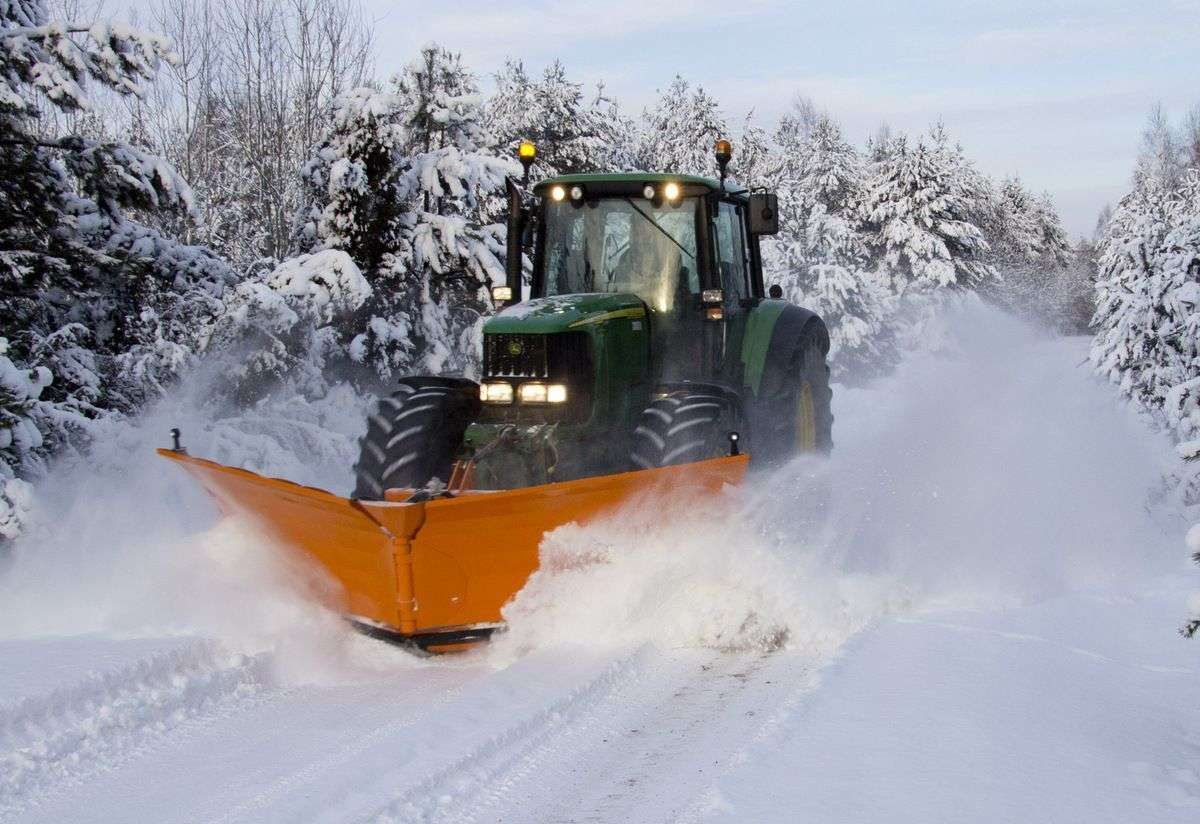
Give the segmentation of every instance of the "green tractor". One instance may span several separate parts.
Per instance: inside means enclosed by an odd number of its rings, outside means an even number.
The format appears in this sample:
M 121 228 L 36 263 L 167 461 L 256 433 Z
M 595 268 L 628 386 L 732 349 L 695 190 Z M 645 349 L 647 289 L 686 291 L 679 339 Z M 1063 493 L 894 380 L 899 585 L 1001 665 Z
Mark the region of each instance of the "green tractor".
M 741 450 L 751 456 L 751 467 L 779 464 L 798 454 L 827 452 L 832 446 L 827 327 L 816 313 L 782 300 L 777 286 L 768 297 L 763 278 L 759 238 L 778 232 L 777 202 L 774 194 L 730 189 L 724 173 L 732 151 L 724 139 L 716 144 L 720 180 L 667 173 L 578 174 L 544 179 L 530 191 L 510 178 L 506 285 L 493 289 L 493 299 L 504 307 L 484 325 L 481 381 L 450 377 L 409 377 L 371 413 L 356 470 L 355 498 L 379 500 L 390 487 L 508 489 L 703 460 Z M 519 153 L 527 174 L 536 149 L 524 142 Z M 523 300 L 524 283 L 529 282 L 531 299 Z

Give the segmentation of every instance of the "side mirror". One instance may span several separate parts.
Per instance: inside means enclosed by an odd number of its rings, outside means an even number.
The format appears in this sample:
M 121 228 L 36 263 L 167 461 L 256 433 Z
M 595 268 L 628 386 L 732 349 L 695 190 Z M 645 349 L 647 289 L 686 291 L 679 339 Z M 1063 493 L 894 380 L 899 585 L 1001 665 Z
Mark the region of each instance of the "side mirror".
M 757 193 L 749 195 L 748 210 L 748 229 L 751 235 L 772 235 L 779 232 L 779 222 L 777 196 L 775 193 Z
M 506 306 L 522 301 L 522 262 L 524 245 L 523 237 L 527 222 L 528 213 L 524 206 L 521 189 L 512 178 L 506 178 L 506 186 L 508 205 L 506 244 L 506 285 L 493 291 L 494 298 L 500 301 L 500 295 L 508 295 L 502 300 Z

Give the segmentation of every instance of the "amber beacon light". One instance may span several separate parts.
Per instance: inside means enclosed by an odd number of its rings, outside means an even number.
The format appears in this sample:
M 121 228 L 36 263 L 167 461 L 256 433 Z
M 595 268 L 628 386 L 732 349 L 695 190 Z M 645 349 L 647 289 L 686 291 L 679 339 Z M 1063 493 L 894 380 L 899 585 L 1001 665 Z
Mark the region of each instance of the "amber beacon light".
M 530 168 L 535 160 L 537 155 L 536 145 L 532 141 L 526 140 L 522 140 L 518 147 L 517 154 L 524 170 L 524 176 L 527 182 Z
M 717 140 L 714 146 L 714 153 L 719 168 L 721 188 L 724 190 L 725 180 L 727 172 L 727 167 L 732 157 L 732 143 L 728 140 L 723 138 Z

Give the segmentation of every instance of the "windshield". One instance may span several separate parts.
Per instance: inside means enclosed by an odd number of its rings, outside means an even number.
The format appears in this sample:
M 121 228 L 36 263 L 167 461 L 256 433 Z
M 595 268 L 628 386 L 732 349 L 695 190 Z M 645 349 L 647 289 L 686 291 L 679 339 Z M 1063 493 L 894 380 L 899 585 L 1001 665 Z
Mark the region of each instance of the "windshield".
M 545 296 L 579 293 L 634 293 L 657 311 L 674 310 L 682 295 L 699 292 L 699 278 L 696 257 L 696 198 L 682 198 L 675 205 L 628 197 L 594 199 L 580 206 L 567 202 L 546 202 L 543 291 Z

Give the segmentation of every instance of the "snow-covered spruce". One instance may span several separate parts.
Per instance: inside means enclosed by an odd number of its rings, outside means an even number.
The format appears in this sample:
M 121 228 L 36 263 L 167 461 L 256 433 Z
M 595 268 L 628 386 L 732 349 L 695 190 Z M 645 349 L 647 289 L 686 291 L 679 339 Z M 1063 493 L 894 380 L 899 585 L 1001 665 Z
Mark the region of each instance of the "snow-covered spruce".
M 1153 152 L 1144 155 L 1131 190 L 1108 221 L 1099 248 L 1094 341 L 1090 356 L 1094 370 L 1118 385 L 1121 392 L 1158 420 L 1175 436 L 1182 467 L 1166 479 L 1181 504 L 1194 509 L 1200 504 L 1200 167 L 1181 171 Z M 1189 637 L 1200 629 L 1200 619 L 1194 617 L 1183 629 Z M 1188 535 L 1189 550 L 1197 552 L 1197 529 Z M 1200 615 L 1199 602 L 1192 604 L 1194 614 Z
M 1081 282 L 1072 265 L 1076 256 L 1048 195 L 1036 195 L 1029 191 L 1018 176 L 1012 176 L 1001 182 L 991 201 L 983 226 L 991 247 L 989 257 L 1001 276 L 985 286 L 985 292 L 1014 313 L 1032 316 L 1054 327 L 1072 330 L 1079 321 L 1077 305 L 1085 294 L 1090 304 L 1092 284 L 1085 280 Z
M 785 298 L 813 309 L 824 319 L 830 331 L 830 362 L 844 374 L 877 374 L 895 363 L 895 351 L 887 321 L 893 302 L 884 279 L 871 266 L 868 237 L 862 229 L 861 210 L 867 168 L 832 119 L 821 115 L 810 128 L 801 130 L 796 123 L 786 118 L 776 137 L 783 151 L 767 176 L 780 195 L 781 232 L 767 241 L 764 255 L 774 264 L 769 279 L 781 285 Z
M 519 171 L 514 161 L 495 157 L 485 151 L 491 140 L 483 126 L 482 103 L 476 83 L 457 56 L 431 44 L 391 82 L 386 93 L 361 88 L 336 102 L 334 122 L 304 170 L 310 201 L 299 214 L 293 240 L 296 255 L 331 249 L 345 251 L 359 268 L 372 293 L 349 324 L 330 330 L 332 338 L 350 359 L 382 380 L 404 372 L 473 372 L 482 313 L 490 307 L 484 289 L 503 278 L 504 227 L 485 222 L 486 199 L 502 190 L 505 176 Z
M 974 287 L 995 278 L 995 271 L 986 258 L 989 243 L 971 217 L 979 203 L 978 190 L 973 185 L 973 170 L 957 148 L 950 147 L 944 133 L 937 129 L 930 137 L 917 140 L 914 145 L 903 135 L 890 143 L 867 186 L 862 208 L 873 245 L 880 256 L 895 291 L 903 292 L 912 287 L 927 289 L 956 285 Z
M 1121 201 L 1101 242 L 1097 288 L 1096 337 L 1090 358 L 1098 372 L 1117 383 L 1123 393 L 1145 408 L 1165 411 L 1167 420 L 1182 440 L 1192 440 L 1200 430 L 1200 420 L 1195 418 L 1194 379 L 1200 376 L 1200 347 L 1197 343 L 1200 260 L 1200 172 L 1192 172 L 1183 188 L 1173 191 L 1153 180 L 1146 181 Z
M 585 94 L 583 86 L 568 79 L 563 65 L 558 60 L 546 67 L 539 78 L 531 78 L 521 61 L 509 59 L 495 77 L 496 89 L 486 106 L 486 120 L 490 131 L 492 153 L 499 157 L 513 157 L 520 140 L 532 140 L 538 148 L 538 161 L 531 170 L 532 181 L 560 174 L 633 169 L 633 137 L 637 130 L 621 113 L 615 102 L 605 97 L 602 85 L 592 94 Z
M 645 112 L 641 139 L 636 151 L 636 159 L 639 167 L 649 171 L 716 176 L 716 164 L 712 150 L 715 141 L 726 135 L 726 126 L 720 115 L 717 101 L 698 85 L 694 90 L 684 78 L 677 76 L 661 94 L 654 108 Z
M 79 24 L 50 20 L 43 0 L 0 4 L 0 205 L 0 317 L 4 318 L 4 341 L 0 358 L 0 476 L 5 536 L 11 538 L 28 502 L 28 490 L 13 479 L 38 476 L 49 456 L 65 447 L 86 444 L 91 422 L 107 415 L 133 411 L 158 392 L 191 359 L 202 318 L 213 313 L 234 273 L 205 248 L 186 245 L 137 220 L 168 212 L 185 219 L 193 204 L 190 189 L 169 164 L 135 146 L 49 128 L 57 114 L 87 111 L 89 84 L 125 96 L 140 94 L 163 60 L 175 59 L 165 38 L 117 23 Z

